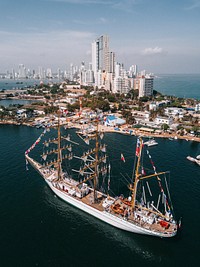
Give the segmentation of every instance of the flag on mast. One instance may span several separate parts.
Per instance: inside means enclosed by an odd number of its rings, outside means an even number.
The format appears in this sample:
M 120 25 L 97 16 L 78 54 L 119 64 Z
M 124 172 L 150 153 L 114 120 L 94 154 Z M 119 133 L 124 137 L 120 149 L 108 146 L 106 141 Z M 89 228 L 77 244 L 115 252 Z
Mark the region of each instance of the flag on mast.
M 121 159 L 124 163 L 125 161 L 125 159 L 123 154 L 121 152 Z
M 138 137 L 137 141 L 136 150 L 136 156 L 139 157 L 140 151 L 140 141 Z

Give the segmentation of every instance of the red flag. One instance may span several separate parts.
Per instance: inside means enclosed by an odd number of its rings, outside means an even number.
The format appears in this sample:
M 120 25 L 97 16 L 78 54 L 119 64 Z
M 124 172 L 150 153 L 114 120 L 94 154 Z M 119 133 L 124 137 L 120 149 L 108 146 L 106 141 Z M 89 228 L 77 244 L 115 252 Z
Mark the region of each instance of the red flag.
M 121 154 L 121 159 L 124 163 L 125 161 L 125 159 L 122 153 Z
M 140 141 L 138 137 L 136 147 L 136 156 L 139 157 L 140 151 Z
M 146 175 L 146 173 L 143 167 L 142 168 L 142 175 Z

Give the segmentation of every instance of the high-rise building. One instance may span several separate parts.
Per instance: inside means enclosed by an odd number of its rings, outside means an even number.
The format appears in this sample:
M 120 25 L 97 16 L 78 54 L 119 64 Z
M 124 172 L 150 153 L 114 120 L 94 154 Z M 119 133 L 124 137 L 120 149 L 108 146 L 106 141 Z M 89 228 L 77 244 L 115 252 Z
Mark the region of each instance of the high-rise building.
M 132 78 L 136 77 L 137 75 L 137 65 L 132 65 L 129 70 L 129 77 Z
M 121 77 L 121 64 L 117 62 L 115 66 L 115 77 L 117 78 Z
M 109 50 L 109 39 L 107 35 L 103 35 L 98 38 L 92 43 L 92 69 L 94 73 L 95 80 L 95 84 L 97 85 L 96 81 L 97 81 L 99 75 L 98 74 L 99 71 L 106 74 L 106 73 L 110 72 L 110 66 L 109 61 L 110 57 Z
M 47 78 L 52 78 L 53 77 L 51 68 L 47 68 L 46 74 Z
M 115 63 L 116 65 L 115 60 L 115 53 L 113 52 L 109 52 L 108 57 L 109 62 L 108 63 L 108 73 L 115 73 Z
M 46 73 L 44 69 L 42 68 L 44 67 L 39 66 L 38 69 L 38 75 L 39 79 L 45 79 L 46 77 Z
M 11 76 L 13 80 L 14 78 L 15 80 L 16 76 L 14 69 L 11 70 Z
M 153 92 L 153 77 L 149 75 L 146 75 L 138 78 L 139 80 L 139 97 L 150 96 L 152 96 Z
M 18 78 L 23 79 L 27 78 L 26 77 L 26 69 L 24 65 L 23 64 L 19 64 L 19 68 L 18 71 L 19 69 L 18 74 Z

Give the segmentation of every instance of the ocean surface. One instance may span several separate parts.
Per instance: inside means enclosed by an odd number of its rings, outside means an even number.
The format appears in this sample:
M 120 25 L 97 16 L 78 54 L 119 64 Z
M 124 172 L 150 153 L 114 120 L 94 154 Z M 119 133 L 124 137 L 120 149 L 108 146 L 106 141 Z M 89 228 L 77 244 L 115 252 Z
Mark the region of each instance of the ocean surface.
M 47 83 L 54 82 L 58 82 L 61 80 L 55 79 L 42 80 L 38 79 L 15 79 L 17 80 L 9 79 L 0 79 L 0 90 L 4 90 L 2 89 L 8 90 L 25 88 L 25 90 L 28 86 L 32 86 L 39 85 L 41 81 L 47 84 Z
M 93 266 L 97 267 L 108 266 L 129 266 L 152 267 L 158 266 L 167 267 L 179 266 L 188 267 L 199 266 L 200 258 L 199 250 L 200 246 L 200 233 L 199 229 L 200 215 L 200 167 L 185 158 L 189 155 L 194 157 L 200 154 L 200 144 L 193 141 L 157 139 L 158 145 L 149 149 L 158 172 L 159 171 L 167 170 L 171 171 L 170 190 L 177 219 L 182 215 L 182 229 L 176 237 L 169 239 L 163 239 L 125 232 L 108 225 L 69 205 L 56 197 L 36 171 L 31 166 L 26 172 L 24 153 L 35 141 L 43 130 L 24 126 L 12 126 L 0 125 L 0 147 L 1 151 L 0 164 L 0 256 L 0 267 L 28 267 L 37 266 L 44 267 Z M 105 135 L 105 141 L 108 146 L 108 155 L 110 156 L 113 173 L 111 184 L 112 190 L 122 192 L 128 190 L 121 174 L 131 176 L 136 137 L 111 133 Z M 32 152 L 35 157 L 40 154 L 40 143 Z M 119 159 L 122 152 L 126 160 L 125 164 Z M 74 129 L 69 132 L 74 136 Z
M 154 83 L 154 89 L 164 94 L 169 95 L 185 98 L 193 98 L 200 99 L 200 73 L 198 74 L 155 74 Z M 35 85 L 35 84 L 39 85 L 40 81 L 41 80 L 18 80 L 0 79 L 0 90 L 4 89 L 23 88 L 30 85 Z M 51 82 L 50 80 L 47 80 L 43 82 L 46 83 Z M 59 80 L 54 79 L 53 82 L 58 82 Z M 16 84 L 16 82 L 22 82 L 22 84 Z
M 154 89 L 166 95 L 177 96 L 177 97 L 186 98 L 191 98 L 200 99 L 200 73 L 198 74 L 161 74 L 155 75 L 154 84 Z
M 13 99 L 4 99 L 6 100 L 2 99 L 4 100 L 0 100 L 0 106 L 8 107 L 14 105 L 28 105 L 32 103 L 40 102 L 42 101 L 36 100 L 29 100 Z

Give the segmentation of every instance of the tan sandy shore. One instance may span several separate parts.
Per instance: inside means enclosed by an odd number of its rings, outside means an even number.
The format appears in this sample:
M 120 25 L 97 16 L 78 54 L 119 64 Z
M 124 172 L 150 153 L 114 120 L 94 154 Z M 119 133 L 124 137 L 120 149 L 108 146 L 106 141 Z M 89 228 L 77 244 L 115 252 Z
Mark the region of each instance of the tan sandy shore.
M 109 132 L 113 133 L 113 132 L 127 135 L 138 136 L 152 137 L 159 138 L 169 138 L 178 139 L 189 140 L 193 141 L 200 142 L 200 138 L 187 135 L 183 135 L 183 136 L 180 135 L 175 133 L 171 134 L 167 133 L 155 134 L 157 133 L 152 133 L 141 131 L 138 129 L 133 128 L 129 128 L 129 131 L 123 131 L 123 130 L 119 128 L 119 130 L 115 130 L 114 127 L 105 126 L 99 125 L 99 130 L 105 132 Z M 87 128 L 87 125 L 82 125 L 75 123 L 71 124 L 70 122 L 69 126 L 72 127 L 79 129 L 83 128 Z M 131 130 L 131 135 L 130 133 Z
M 156 134 L 158 133 L 151 133 L 138 130 L 140 129 L 130 128 L 129 127 L 128 132 L 123 130 L 119 128 L 119 130 L 115 130 L 114 127 L 99 125 L 99 130 L 104 132 L 117 133 L 128 135 L 137 136 L 151 137 L 160 138 L 167 138 L 180 139 L 188 141 L 193 141 L 200 142 L 200 138 L 188 135 L 181 135 L 174 133 L 170 134 L 166 132 L 167 133 Z M 21 125 L 32 126 L 32 123 L 23 123 L 21 124 L 11 120 L 2 120 L 1 119 L 0 124 L 7 125 Z M 67 123 L 70 128 L 85 129 L 88 127 L 87 124 L 82 125 L 78 123 L 68 122 L 70 123 Z M 130 133 L 131 130 L 131 135 Z

